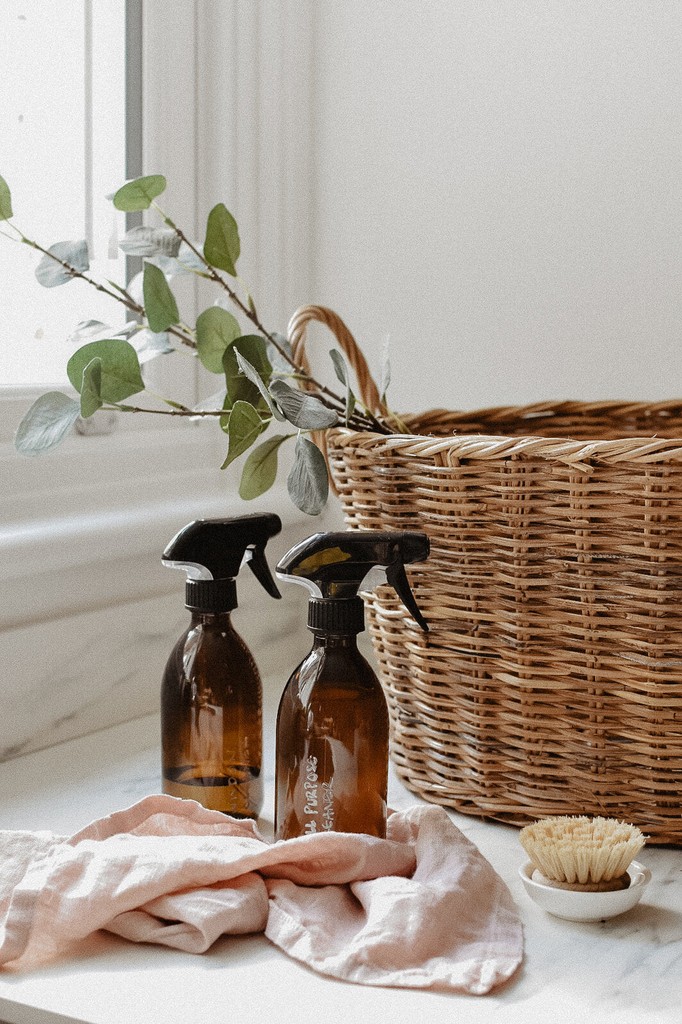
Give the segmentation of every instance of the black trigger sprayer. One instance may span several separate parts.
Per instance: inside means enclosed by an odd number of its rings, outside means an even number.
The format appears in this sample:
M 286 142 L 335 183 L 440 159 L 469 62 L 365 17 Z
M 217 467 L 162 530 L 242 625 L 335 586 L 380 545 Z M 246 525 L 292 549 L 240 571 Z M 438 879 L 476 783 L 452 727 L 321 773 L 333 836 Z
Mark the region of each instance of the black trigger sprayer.
M 185 604 L 191 613 L 190 625 L 177 642 L 166 665 L 161 694 L 162 768 L 164 793 L 198 801 L 206 807 L 238 817 L 257 818 L 263 801 L 262 756 L 262 688 L 260 676 L 250 651 L 231 623 L 231 613 L 237 606 L 236 577 L 245 561 L 266 591 L 275 599 L 281 596 L 266 561 L 265 548 L 269 539 L 281 531 L 281 521 L 276 514 L 258 514 L 224 519 L 200 519 L 187 524 L 169 543 L 162 556 L 163 564 L 186 572 Z
M 428 559 L 429 541 L 423 532 L 377 532 L 364 530 L 315 534 L 292 548 L 278 563 L 276 573 L 280 579 L 304 585 L 309 590 L 308 625 L 314 636 L 313 649 L 290 677 L 281 699 L 277 721 L 275 825 L 278 840 L 321 831 L 361 832 L 383 837 L 386 831 L 389 727 L 387 703 L 376 674 L 357 648 L 356 635 L 364 630 L 364 605 L 358 591 L 371 569 L 380 566 L 417 625 L 424 631 L 429 630 L 410 587 L 404 566 Z

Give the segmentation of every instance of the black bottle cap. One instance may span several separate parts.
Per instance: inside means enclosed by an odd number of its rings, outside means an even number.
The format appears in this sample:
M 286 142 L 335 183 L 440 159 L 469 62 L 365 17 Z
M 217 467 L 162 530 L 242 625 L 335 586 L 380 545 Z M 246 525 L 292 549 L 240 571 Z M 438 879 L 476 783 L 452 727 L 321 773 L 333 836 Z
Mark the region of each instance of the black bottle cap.
M 385 567 L 386 582 L 392 586 L 406 608 L 422 630 L 428 631 L 428 625 L 417 604 L 406 573 L 405 565 L 426 560 L 430 549 L 428 537 L 424 533 L 412 531 L 380 531 L 351 530 L 339 532 L 328 532 L 312 535 L 290 549 L 277 565 L 276 573 L 280 578 L 305 585 L 316 599 L 344 600 L 356 597 L 365 578 L 373 566 Z M 363 630 L 361 625 L 355 632 Z
M 364 606 L 361 597 L 350 598 L 310 598 L 308 606 L 308 627 L 314 632 L 336 635 L 354 635 L 364 631 Z
M 244 560 L 267 593 L 276 598 L 281 596 L 269 568 L 265 555 L 265 547 L 269 539 L 281 531 L 281 519 L 275 514 L 256 514 L 230 518 L 195 520 L 179 531 L 166 547 L 161 560 L 168 566 L 183 569 L 188 575 L 186 586 L 186 607 L 194 611 L 227 612 L 237 607 L 235 579 Z
M 217 580 L 187 580 L 185 588 L 185 606 L 192 611 L 210 613 L 218 613 L 231 611 L 238 606 L 236 583 L 235 579 L 221 579 Z

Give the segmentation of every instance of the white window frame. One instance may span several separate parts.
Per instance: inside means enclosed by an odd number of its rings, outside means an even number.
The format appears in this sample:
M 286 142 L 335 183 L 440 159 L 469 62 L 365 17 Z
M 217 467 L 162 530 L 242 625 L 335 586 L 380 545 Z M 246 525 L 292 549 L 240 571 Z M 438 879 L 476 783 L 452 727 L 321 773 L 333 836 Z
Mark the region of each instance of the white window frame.
M 311 128 L 314 0 L 285 0 L 266 9 L 247 0 L 191 0 L 169 7 L 166 0 L 139 0 L 143 40 L 142 67 L 144 134 L 142 173 L 164 172 L 170 183 L 163 202 L 176 221 L 202 241 L 206 211 L 216 202 L 237 203 L 240 232 L 245 243 L 241 266 L 255 295 L 268 293 L 258 312 L 280 330 L 296 306 L 311 299 L 310 193 L 312 132 Z M 0 475 L 6 480 L 0 496 L 0 577 L 6 600 L 0 608 L 0 627 L 17 622 L 11 586 L 19 580 L 24 591 L 33 573 L 85 573 L 93 563 L 152 548 L 158 554 L 159 540 L 192 515 L 230 514 L 246 510 L 236 495 L 237 473 L 220 473 L 226 442 L 216 425 L 121 414 L 115 432 L 107 436 L 71 436 L 55 453 L 30 460 L 13 451 L 13 433 L 24 411 L 45 387 L 6 389 L 0 396 Z M 26 619 L 61 613 L 61 588 L 56 583 L 42 589 Z M 104 573 L 99 591 L 87 588 L 87 602 L 122 600 L 128 586 L 123 580 L 113 585 Z M 217 298 L 193 284 L 184 292 L 179 296 L 189 318 Z M 283 484 L 279 482 L 261 504 L 293 517 Z M 201 383 L 191 378 L 189 388 L 196 394 Z M 297 59 L 295 75 L 289 71 L 293 54 Z

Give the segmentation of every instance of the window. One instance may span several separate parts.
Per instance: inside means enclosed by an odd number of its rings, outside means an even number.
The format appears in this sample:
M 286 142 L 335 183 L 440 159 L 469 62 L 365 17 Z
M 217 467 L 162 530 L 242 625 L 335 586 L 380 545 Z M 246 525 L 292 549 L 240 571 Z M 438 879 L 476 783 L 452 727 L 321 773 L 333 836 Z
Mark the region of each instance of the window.
M 283 329 L 296 306 L 310 299 L 309 171 L 312 47 L 312 5 L 298 0 L 282 0 L 272 17 L 262 18 L 257 5 L 190 0 L 173 6 L 173 17 L 165 0 L 75 0 L 65 5 L 56 0 L 23 4 L 10 0 L 15 34 L 25 30 L 30 11 L 51 12 L 54 19 L 78 12 L 62 48 L 53 41 L 27 78 L 40 100 L 55 89 L 48 65 L 69 66 L 74 81 L 73 104 L 83 111 L 88 69 L 73 71 L 73 47 L 84 49 L 91 15 L 92 58 L 91 214 L 83 197 L 69 213 L 65 193 L 48 174 L 39 190 L 52 196 L 45 206 L 49 232 L 19 219 L 21 208 L 36 210 L 35 182 L 22 200 L 18 173 L 8 161 L 14 142 L 0 150 L 0 171 L 12 187 L 16 222 L 26 231 L 55 242 L 84 232 L 91 216 L 96 259 L 112 235 L 111 205 L 97 200 L 127 176 L 163 172 L 169 182 L 163 205 L 192 236 L 201 242 L 209 209 L 222 200 L 235 211 L 244 243 L 242 270 L 250 288 L 271 308 L 259 310 L 273 329 Z M 103 436 L 72 435 L 53 454 L 31 459 L 17 456 L 11 439 L 24 412 L 37 395 L 53 387 L 64 371 L 64 356 L 57 357 L 48 382 L 20 375 L 8 386 L 4 366 L 6 344 L 0 345 L 0 505 L 0 582 L 4 587 L 6 614 L 14 622 L 60 613 L 63 608 L 130 599 L 130 574 L 102 570 L 103 560 L 149 556 L 150 574 L 158 570 L 158 547 L 189 517 L 244 511 L 236 495 L 239 465 L 220 472 L 227 441 L 214 422 L 198 424 L 164 417 L 119 415 L 114 434 Z M 114 52 L 120 70 L 124 59 L 124 30 L 128 40 L 126 73 L 138 80 L 143 117 L 137 140 L 138 163 L 123 170 L 122 126 L 115 143 L 103 126 L 115 106 L 118 120 L 125 96 L 121 73 L 112 91 Z M 184 402 L 196 401 L 198 387 L 191 359 L 183 352 L 148 364 L 153 389 Z M 95 290 L 87 287 L 81 304 L 75 282 L 35 293 L 52 304 L 63 296 L 66 318 L 58 339 L 67 338 L 77 321 L 94 317 Z M 194 281 L 180 278 L 173 288 L 188 323 L 217 297 Z M 68 147 L 63 159 L 72 163 L 55 171 L 73 195 L 85 194 L 86 143 L 77 145 L 80 171 L 74 170 L 76 158 Z M 282 479 L 267 497 L 272 507 L 290 508 Z M 17 91 L 9 71 L 0 64 L 4 93 Z M 100 319 L 109 323 L 120 306 L 108 299 Z M 0 252 L 20 253 L 21 249 L 0 238 Z M 288 57 L 295 45 L 300 56 L 293 74 Z M 54 577 L 35 586 L 35 574 L 49 570 Z M 22 586 L 31 592 L 18 614 Z M 106 212 L 99 236 L 95 217 Z M 0 269 L 0 286 L 7 295 L 5 272 Z M 115 14 L 115 24 L 97 21 Z M 33 286 L 31 269 L 22 279 Z M 40 165 L 44 138 L 35 159 Z M 79 173 L 84 185 L 72 186 Z M 66 115 L 62 103 L 59 131 Z
M 117 218 L 105 197 L 125 180 L 126 127 L 125 0 L 97 3 L 92 0 L 42 0 L 39 4 L 5 0 L 0 48 L 4 100 L 0 136 L 1 172 L 11 186 L 15 223 L 24 235 L 46 246 L 65 239 L 87 239 L 91 265 L 97 276 L 122 282 L 126 267 L 117 245 L 117 236 L 125 227 L 120 214 Z M 0 239 L 0 276 L 3 292 L 3 340 L 0 350 L 0 382 L 5 386 L 57 385 L 66 381 L 65 363 L 74 346 L 69 341 L 81 309 L 87 309 L 89 317 L 118 325 L 123 321 L 122 308 L 81 281 L 48 290 L 38 283 L 33 272 L 39 257 L 33 249 L 4 239 Z M 17 237 L 11 226 L 3 225 L 3 234 Z

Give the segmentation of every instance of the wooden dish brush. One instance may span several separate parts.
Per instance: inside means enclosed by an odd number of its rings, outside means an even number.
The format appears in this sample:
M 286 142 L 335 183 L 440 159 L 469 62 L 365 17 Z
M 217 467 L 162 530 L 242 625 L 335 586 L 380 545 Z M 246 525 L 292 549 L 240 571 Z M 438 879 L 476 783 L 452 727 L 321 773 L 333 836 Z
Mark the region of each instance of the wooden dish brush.
M 615 819 L 583 816 L 562 816 L 542 819 L 520 831 L 520 841 L 534 868 L 533 880 L 556 888 L 588 892 L 603 892 L 628 888 L 630 884 L 628 868 L 645 843 L 646 838 L 637 827 Z

